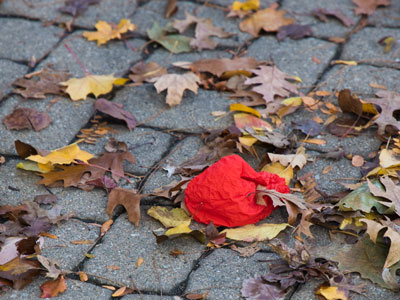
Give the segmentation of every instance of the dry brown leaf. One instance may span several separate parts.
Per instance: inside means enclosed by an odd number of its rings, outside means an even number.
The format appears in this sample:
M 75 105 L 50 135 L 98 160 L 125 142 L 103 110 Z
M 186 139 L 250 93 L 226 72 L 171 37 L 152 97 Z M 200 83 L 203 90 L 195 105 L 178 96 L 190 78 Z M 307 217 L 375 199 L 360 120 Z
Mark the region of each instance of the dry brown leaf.
M 283 17 L 287 11 L 281 10 L 276 10 L 277 6 L 275 3 L 268 8 L 258 11 L 240 23 L 239 28 L 243 31 L 248 33 L 257 38 L 259 33 L 263 29 L 264 31 L 271 32 L 277 32 L 281 26 L 289 25 L 293 23 L 293 19 Z
M 274 97 L 277 95 L 282 97 L 286 97 L 290 96 L 290 93 L 298 93 L 297 86 L 287 81 L 287 79 L 293 79 L 293 77 L 281 71 L 275 66 L 260 66 L 256 69 L 251 71 L 257 76 L 247 79 L 245 83 L 247 85 L 252 85 L 256 84 L 257 86 L 253 87 L 252 90 L 262 95 L 266 103 L 274 101 Z
M 200 83 L 200 78 L 195 74 L 191 72 L 188 72 L 182 75 L 180 74 L 169 74 L 163 75 L 157 78 L 154 85 L 158 93 L 159 93 L 167 89 L 167 93 L 166 102 L 169 106 L 174 106 L 179 104 L 182 100 L 183 94 L 186 89 L 188 89 L 197 94 L 198 86 L 199 81 Z
M 129 76 L 129 77 L 133 82 L 140 83 L 147 82 L 151 82 L 151 79 L 164 75 L 168 73 L 166 69 L 164 67 L 160 67 L 157 63 L 153 62 L 150 62 L 146 63 L 142 61 L 133 66 L 130 70 L 132 72 Z
M 388 207 L 393 207 L 397 215 L 400 216 L 400 186 L 396 185 L 389 176 L 384 176 L 380 178 L 381 183 L 385 186 L 385 190 L 380 189 L 377 185 L 373 184 L 369 179 L 368 182 L 368 186 L 370 190 L 371 193 L 375 196 L 384 198 L 389 201 L 378 201 L 383 205 L 384 205 Z
M 47 281 L 40 286 L 40 288 L 42 291 L 40 298 L 50 298 L 55 297 L 61 293 L 63 293 L 67 288 L 64 276 L 60 276 L 58 279 Z
M 80 280 L 80 281 L 85 282 L 89 279 L 88 278 L 87 274 L 81 271 L 79 272 L 78 272 Z
M 178 11 L 177 0 L 168 0 L 165 7 L 165 16 L 166 18 L 170 18 L 173 15 Z
M 133 223 L 137 226 L 139 225 L 140 217 L 140 201 L 145 195 L 141 194 L 137 194 L 137 193 L 131 190 L 120 188 L 116 188 L 111 191 L 109 195 L 108 202 L 106 212 L 111 218 L 111 216 L 116 206 L 121 205 L 127 210 L 128 216 L 129 221 Z
M 391 4 L 391 0 L 353 0 L 351 1 L 359 7 L 355 7 L 355 13 L 356 15 L 363 14 L 369 15 L 373 14 L 378 6 L 388 6 Z
M 136 266 L 139 267 L 143 264 L 144 260 L 144 258 L 143 257 L 139 257 L 136 262 Z
M 284 166 L 288 166 L 289 165 L 293 168 L 297 167 L 301 170 L 307 162 L 307 156 L 306 156 L 304 147 L 300 147 L 302 148 L 299 148 L 296 154 L 284 155 L 278 154 L 268 153 L 268 156 L 272 162 L 278 162 Z
M 230 248 L 235 251 L 239 253 L 241 257 L 249 257 L 261 250 L 261 248 L 257 246 L 257 242 L 245 247 L 237 247 L 236 245 L 232 245 Z
M 113 225 L 113 221 L 114 220 L 110 219 L 108 220 L 102 224 L 100 234 L 102 236 L 104 236 L 108 231 L 111 227 L 112 223 Z
M 365 161 L 363 157 L 359 155 L 354 155 L 352 158 L 352 165 L 355 167 L 362 167 L 364 165 Z
M 15 108 L 14 111 L 7 115 L 3 120 L 4 124 L 8 130 L 34 129 L 35 131 L 39 131 L 49 126 L 52 121 L 49 115 L 45 112 L 41 112 L 32 108 L 21 107 L 19 108 Z

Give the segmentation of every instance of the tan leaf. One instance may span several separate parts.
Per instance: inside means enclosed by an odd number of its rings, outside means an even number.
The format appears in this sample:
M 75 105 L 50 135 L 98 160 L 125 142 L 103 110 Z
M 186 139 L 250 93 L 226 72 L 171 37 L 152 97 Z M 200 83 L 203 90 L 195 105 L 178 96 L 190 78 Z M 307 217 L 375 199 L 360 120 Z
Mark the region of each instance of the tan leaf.
M 113 225 L 113 220 L 111 219 L 107 221 L 102 224 L 101 229 L 101 236 L 104 236 L 108 231 L 111 227 L 112 223 Z
M 257 225 L 251 224 L 236 228 L 232 229 L 225 229 L 220 233 L 226 233 L 226 237 L 233 240 L 238 240 L 247 242 L 262 241 L 270 240 L 277 236 L 280 232 L 290 225 L 286 223 L 280 224 L 265 224 Z
M 235 251 L 239 253 L 241 257 L 250 257 L 262 249 L 256 245 L 258 244 L 256 243 L 253 244 L 245 247 L 237 247 L 236 245 L 232 245 L 230 248 Z
M 50 298 L 55 297 L 61 293 L 63 293 L 67 288 L 64 276 L 60 276 L 59 278 L 55 280 L 47 281 L 40 286 L 40 288 L 42 291 L 40 298 Z
M 278 154 L 268 153 L 268 156 L 272 162 L 278 162 L 285 166 L 286 166 L 290 165 L 292 168 L 299 167 L 299 169 L 302 169 L 307 162 L 307 157 L 305 154 L 305 150 L 303 146 L 301 151 L 296 151 L 299 153 L 293 154 L 284 155 Z
M 363 14 L 369 15 L 373 14 L 378 6 L 388 6 L 391 4 L 391 0 L 353 0 L 351 1 L 359 7 L 355 7 L 355 13 L 356 15 Z
M 87 274 L 81 271 L 79 272 L 78 272 L 80 280 L 80 281 L 85 282 L 89 279 L 88 278 Z
M 259 68 L 251 71 L 258 76 L 247 79 L 245 82 L 246 85 L 252 85 L 257 84 L 257 86 L 253 87 L 252 90 L 258 93 L 263 95 L 263 99 L 267 102 L 266 103 L 274 101 L 274 97 L 277 95 L 282 97 L 286 97 L 290 96 L 290 93 L 298 93 L 297 86 L 285 80 L 294 78 L 292 76 L 288 75 L 281 71 L 275 66 L 272 67 L 268 66 L 259 66 Z
M 140 217 L 140 200 L 146 195 L 138 194 L 131 190 L 120 188 L 114 188 L 109 195 L 107 207 L 105 212 L 111 217 L 112 214 L 117 205 L 121 205 L 127 210 L 128 216 L 129 221 L 133 223 L 137 226 L 139 225 Z
M 198 86 L 199 81 L 200 83 L 200 78 L 195 74 L 191 72 L 188 72 L 182 75 L 180 74 L 168 74 L 160 76 L 156 81 L 154 85 L 158 94 L 162 91 L 167 89 L 167 94 L 166 103 L 170 106 L 178 105 L 182 100 L 183 94 L 186 89 L 188 89 L 197 94 Z
M 363 166 L 365 162 L 363 157 L 359 155 L 354 155 L 352 158 L 352 165 L 355 167 L 359 167 Z
M 368 186 L 371 193 L 375 196 L 384 198 L 389 201 L 378 201 L 383 205 L 389 207 L 393 206 L 395 211 L 398 216 L 400 216 L 400 186 L 396 185 L 388 176 L 384 176 L 380 178 L 381 183 L 385 186 L 385 190 L 380 189 L 377 185 L 373 184 L 370 180 L 366 179 L 368 180 Z
M 287 11 L 282 10 L 276 11 L 277 5 L 271 5 L 270 7 L 262 10 L 260 10 L 255 13 L 248 18 L 241 22 L 239 26 L 242 31 L 247 32 L 253 36 L 258 38 L 258 35 L 261 30 L 262 29 L 268 32 L 277 32 L 281 26 L 289 25 L 293 23 L 293 19 L 283 17 Z
M 152 78 L 155 78 L 168 73 L 166 69 L 164 67 L 160 67 L 157 63 L 153 62 L 150 62 L 146 63 L 142 61 L 133 66 L 130 70 L 133 73 L 128 76 L 134 82 L 142 83 L 146 81 L 146 82 L 150 82 Z
M 136 266 L 139 267 L 143 264 L 144 260 L 144 258 L 143 257 L 139 257 L 136 262 Z

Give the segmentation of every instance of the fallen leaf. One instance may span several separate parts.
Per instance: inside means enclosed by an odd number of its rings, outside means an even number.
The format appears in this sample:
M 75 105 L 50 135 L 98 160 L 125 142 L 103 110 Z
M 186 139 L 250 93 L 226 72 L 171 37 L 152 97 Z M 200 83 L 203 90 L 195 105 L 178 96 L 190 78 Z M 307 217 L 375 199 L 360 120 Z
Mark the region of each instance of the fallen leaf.
M 260 276 L 253 278 L 243 280 L 241 291 L 242 295 L 248 299 L 255 300 L 284 300 L 285 298 L 286 292 L 279 287 L 271 284 L 266 284 L 265 280 Z
M 258 244 L 256 243 L 253 244 L 245 247 L 237 247 L 236 245 L 232 245 L 230 248 L 235 251 L 239 253 L 241 257 L 250 257 L 262 249 L 256 245 Z
M 294 174 L 293 172 L 293 168 L 290 166 L 286 167 L 281 164 L 278 162 L 272 162 L 274 163 L 267 164 L 260 170 L 276 174 L 285 179 L 286 184 L 289 185 L 291 180 L 292 179 Z
M 70 241 L 71 244 L 78 245 L 94 244 L 94 241 L 92 240 L 76 240 L 74 241 Z
M 387 126 L 389 125 L 394 127 L 398 130 L 400 130 L 400 123 L 393 115 L 395 111 L 400 109 L 400 94 L 390 91 L 380 90 L 375 94 L 380 98 L 369 99 L 365 99 L 365 102 L 369 103 L 373 103 L 381 108 L 381 110 L 377 118 L 374 122 L 378 125 L 378 134 L 384 135 Z
M 37 195 L 34 197 L 34 201 L 39 204 L 50 204 L 55 203 L 58 199 L 59 198 L 55 195 L 51 194 L 46 194 L 44 195 Z
M 130 222 L 135 224 L 136 228 L 139 224 L 140 218 L 140 200 L 145 196 L 141 194 L 138 194 L 134 191 L 122 188 L 116 188 L 111 191 L 109 195 L 108 202 L 106 212 L 110 218 L 114 210 L 118 205 L 122 205 L 126 210 L 128 214 L 128 218 Z
M 397 215 L 400 216 L 400 186 L 396 185 L 388 176 L 384 176 L 379 178 L 384 187 L 384 190 L 371 182 L 368 178 L 368 186 L 370 191 L 372 195 L 386 199 L 386 201 L 379 201 L 379 203 L 389 208 L 393 207 Z
M 46 270 L 47 272 L 45 276 L 51 278 L 55 280 L 56 279 L 62 274 L 62 271 L 58 262 L 55 261 L 47 258 L 41 255 L 37 255 L 37 259 Z
M 173 15 L 178 11 L 177 0 L 168 0 L 165 7 L 165 16 L 166 18 L 170 18 Z
M 232 229 L 226 229 L 221 232 L 226 233 L 226 237 L 230 239 L 235 240 L 243 241 L 247 242 L 264 241 L 273 239 L 275 237 L 288 226 L 291 226 L 285 222 L 281 224 L 265 224 L 257 225 L 251 224 L 236 228 Z
M 176 227 L 183 224 L 189 226 L 191 222 L 191 218 L 183 209 L 179 208 L 174 208 L 170 210 L 168 210 L 168 208 L 160 206 L 152 206 L 147 212 L 147 214 L 161 222 L 163 226 L 167 228 Z
M 143 257 L 139 257 L 136 262 L 136 266 L 139 267 L 143 264 L 144 260 L 144 258 Z
M 113 223 L 114 223 L 112 219 L 110 219 L 108 220 L 102 224 L 100 232 L 100 235 L 103 236 L 106 234 L 111 227 Z
M 387 36 L 382 38 L 377 42 L 381 45 L 385 46 L 384 51 L 384 53 L 388 53 L 391 49 L 394 44 L 396 43 L 396 39 L 392 36 Z
M 189 65 L 193 72 L 208 72 L 218 77 L 220 77 L 227 73 L 238 72 L 247 72 L 250 76 L 252 70 L 258 67 L 262 63 L 251 57 L 236 57 L 232 59 L 225 58 L 219 59 L 201 59 L 194 62 Z
M 333 168 L 333 165 L 329 165 L 327 166 L 323 169 L 322 174 L 325 175 L 331 172 Z
M 124 296 L 128 294 L 132 294 L 134 291 L 134 290 L 125 286 L 123 287 L 122 287 L 115 291 L 111 296 L 114 297 L 120 297 Z
M 32 108 L 20 107 L 22 108 L 15 108 L 14 111 L 7 115 L 3 120 L 4 124 L 8 130 L 34 129 L 35 131 L 39 131 L 49 126 L 52 121 L 48 113 L 38 111 Z
M 310 119 L 302 121 L 301 121 L 297 123 L 293 123 L 293 129 L 295 129 L 299 130 L 305 134 L 311 137 L 315 137 L 315 136 L 319 135 L 323 127 L 323 126 L 317 123 L 313 120 L 308 120 Z
M 186 19 L 182 20 L 174 20 L 172 26 L 180 32 L 178 33 L 182 33 L 188 29 L 190 25 L 195 24 L 195 38 L 190 41 L 190 45 L 194 48 L 196 48 L 200 51 L 204 49 L 214 49 L 218 44 L 209 37 L 214 36 L 220 38 L 228 38 L 231 34 L 226 32 L 222 29 L 214 26 L 211 19 L 198 18 L 192 15 L 185 11 L 185 15 Z
M 298 40 L 308 36 L 312 36 L 313 34 L 312 30 L 310 25 L 291 24 L 291 25 L 280 26 L 277 35 L 277 39 L 280 41 L 284 40 L 287 36 L 294 40 Z
M 333 17 L 337 19 L 342 22 L 345 26 L 350 27 L 354 25 L 355 24 L 353 20 L 348 17 L 339 9 L 331 9 L 317 8 L 319 9 L 315 9 L 312 11 L 312 15 L 324 22 L 328 22 L 328 20 L 327 16 Z
M 253 87 L 252 86 L 252 90 L 258 93 L 263 95 L 263 98 L 267 104 L 268 103 L 273 101 L 275 96 L 277 95 L 282 97 L 286 97 L 290 96 L 290 93 L 298 93 L 297 86 L 285 80 L 294 78 L 292 76 L 288 75 L 281 71 L 275 66 L 272 67 L 268 66 L 261 66 L 258 68 L 251 71 L 257 76 L 247 79 L 245 83 L 247 85 L 253 85 L 257 84 L 257 86 Z
M 284 155 L 278 154 L 268 153 L 268 156 L 272 162 L 278 162 L 282 164 L 283 166 L 287 166 L 290 165 L 293 169 L 297 166 L 301 170 L 307 162 L 307 156 L 306 156 L 304 147 L 300 147 L 296 152 L 298 153 L 294 154 L 290 154 Z
M 310 144 L 323 145 L 327 144 L 326 143 L 326 140 L 318 139 L 305 139 L 307 140 L 302 140 L 302 142 Z
M 67 86 L 66 93 L 68 93 L 70 97 L 73 101 L 81 100 L 85 100 L 89 94 L 94 94 L 96 98 L 100 95 L 109 93 L 112 89 L 113 85 L 124 85 L 127 79 L 121 78 L 114 78 L 113 74 L 109 75 L 92 75 L 88 74 L 83 78 L 72 78 L 65 82 L 59 83 L 64 86 Z
M 232 4 L 232 9 L 236 11 L 242 10 L 245 11 L 258 10 L 260 6 L 260 1 L 258 0 L 248 0 L 244 2 L 236 1 Z
M 182 255 L 185 253 L 183 252 L 182 251 L 178 249 L 175 249 L 173 250 L 169 253 L 171 256 L 176 256 L 174 257 L 181 255 Z
M 126 19 L 121 19 L 118 25 L 112 23 L 108 23 L 104 21 L 98 21 L 95 27 L 98 30 L 95 32 L 84 31 L 82 35 L 90 41 L 97 41 L 97 46 L 104 44 L 113 39 L 121 39 L 121 34 L 125 33 L 129 31 L 134 31 L 136 27 L 135 25 L 130 23 L 130 20 Z
M 100 0 L 66 0 L 64 6 L 59 8 L 58 10 L 64 13 L 72 15 L 74 17 L 78 16 L 79 14 L 83 14 L 87 9 L 90 5 L 96 4 L 100 2 Z
M 169 106 L 174 106 L 179 104 L 182 100 L 183 94 L 186 89 L 188 89 L 197 94 L 198 86 L 199 81 L 200 83 L 200 78 L 195 74 L 191 72 L 188 72 L 184 74 L 169 74 L 163 75 L 157 78 L 154 85 L 158 93 L 162 92 L 163 90 L 167 89 L 167 93 L 166 102 Z
M 318 287 L 315 293 L 318 295 L 322 296 L 327 300 L 348 300 L 348 291 L 341 290 L 339 287 L 335 286 L 331 286 L 328 284 L 323 284 Z
M 123 109 L 123 105 L 119 103 L 115 103 L 107 100 L 103 98 L 101 98 L 95 101 L 94 105 L 95 109 L 103 113 L 111 116 L 114 118 L 124 121 L 131 132 L 136 126 L 137 122 L 137 121 L 135 117 L 132 113 L 127 111 Z
M 355 13 L 356 15 L 363 14 L 369 15 L 373 14 L 378 6 L 388 6 L 391 4 L 391 0 L 353 0 L 351 1 L 359 7 L 355 7 Z
M 352 165 L 355 167 L 362 167 L 364 165 L 365 161 L 363 157 L 359 155 L 354 155 L 352 158 Z
M 47 281 L 40 286 L 40 288 L 42 291 L 40 298 L 50 298 L 55 297 L 61 293 L 63 293 L 67 288 L 64 276 L 61 275 L 58 279 Z
M 60 88 L 59 83 L 66 80 L 71 76 L 67 73 L 63 72 L 56 72 L 49 69 L 43 69 L 43 70 L 36 72 L 31 76 L 17 79 L 13 84 L 16 88 L 12 91 L 27 99 L 30 98 L 38 99 L 42 99 L 46 98 L 46 94 L 62 95 L 63 93 L 62 88 Z
M 241 22 L 239 26 L 240 30 L 246 32 L 255 37 L 258 37 L 259 33 L 262 29 L 267 32 L 277 32 L 281 26 L 289 25 L 293 23 L 293 19 L 283 17 L 287 11 L 282 10 L 276 11 L 277 5 L 271 5 L 270 7 L 262 10 L 260 10 L 255 13 L 248 18 Z
M 230 105 L 230 111 L 239 111 L 249 113 L 256 116 L 256 117 L 261 118 L 261 116 L 259 112 L 257 110 L 239 103 L 235 103 Z
M 107 266 L 107 269 L 114 270 L 120 270 L 120 267 L 113 265 L 109 265 L 111 266 Z
M 133 66 L 130 70 L 132 72 L 129 76 L 130 79 L 134 82 L 141 83 L 145 82 L 149 82 L 154 78 L 164 75 L 168 73 L 167 71 L 164 67 L 160 67 L 157 63 L 153 62 L 150 62 L 146 63 L 142 61 Z
M 356 66 L 359 64 L 355 61 L 351 61 L 339 60 L 335 60 L 331 62 L 331 65 L 342 64 L 352 66 Z
M 174 34 L 167 35 L 164 29 L 160 27 L 158 23 L 155 21 L 151 29 L 147 29 L 147 34 L 150 39 L 156 42 L 161 45 L 168 50 L 173 53 L 177 53 L 190 52 L 191 48 L 190 44 L 191 38 L 182 35 Z
M 102 285 L 102 287 L 107 289 L 110 290 L 115 291 L 116 289 L 114 286 Z
M 78 272 L 80 281 L 84 282 L 88 281 L 89 278 L 88 277 L 86 273 L 82 271 L 80 271 Z

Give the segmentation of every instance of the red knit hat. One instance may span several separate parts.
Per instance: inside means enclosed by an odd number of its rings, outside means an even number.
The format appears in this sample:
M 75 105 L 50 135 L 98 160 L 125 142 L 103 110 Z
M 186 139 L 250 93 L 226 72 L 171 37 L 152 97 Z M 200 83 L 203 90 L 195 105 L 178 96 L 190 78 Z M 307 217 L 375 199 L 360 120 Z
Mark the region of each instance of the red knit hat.
M 284 179 L 275 174 L 266 172 L 257 172 L 245 161 L 239 155 L 230 155 L 223 158 L 208 168 L 202 173 L 194 178 L 188 185 L 185 192 L 185 203 L 187 208 L 195 220 L 201 223 L 209 224 L 212 220 L 216 226 L 236 227 L 255 223 L 269 216 L 274 209 L 272 201 L 268 196 L 264 196 L 267 206 L 260 205 L 256 204 L 256 191 L 257 185 L 261 185 L 269 189 L 273 189 L 281 193 L 289 193 L 290 189 L 286 184 Z

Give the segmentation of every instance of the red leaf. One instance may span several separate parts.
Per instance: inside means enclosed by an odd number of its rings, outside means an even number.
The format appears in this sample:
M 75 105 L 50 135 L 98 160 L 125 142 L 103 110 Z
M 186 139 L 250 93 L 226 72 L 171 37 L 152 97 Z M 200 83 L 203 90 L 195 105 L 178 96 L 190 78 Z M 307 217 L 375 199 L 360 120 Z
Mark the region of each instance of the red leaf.
M 42 284 L 40 288 L 42 291 L 40 298 L 50 298 L 55 297 L 59 294 L 64 292 L 67 288 L 64 276 L 61 276 L 57 279 L 48 281 Z

